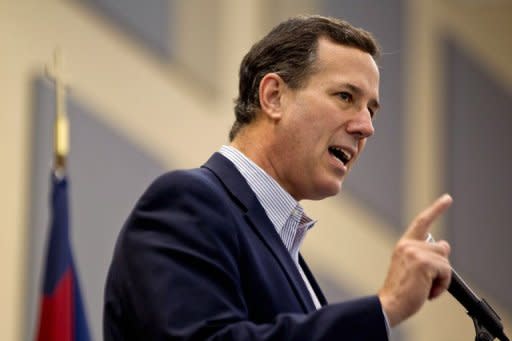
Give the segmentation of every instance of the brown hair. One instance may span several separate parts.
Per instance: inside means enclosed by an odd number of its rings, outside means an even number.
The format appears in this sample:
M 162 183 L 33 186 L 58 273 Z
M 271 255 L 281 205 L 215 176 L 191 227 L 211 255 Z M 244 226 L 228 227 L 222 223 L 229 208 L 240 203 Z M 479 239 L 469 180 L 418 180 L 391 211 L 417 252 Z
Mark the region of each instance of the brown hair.
M 316 58 L 316 51 L 319 37 L 325 37 L 338 44 L 354 47 L 370 54 L 374 59 L 379 56 L 380 50 L 376 41 L 370 33 L 362 29 L 353 26 L 345 21 L 335 18 L 313 15 L 315 16 L 301 16 L 288 19 L 275 27 L 262 39 L 252 46 L 241 62 L 239 73 L 239 95 L 235 102 L 235 121 L 229 134 L 230 142 L 234 139 L 240 129 L 251 122 L 260 108 L 259 99 L 259 84 L 262 78 L 268 73 L 274 72 L 280 75 L 290 88 L 296 89 L 302 86 L 313 71 L 313 64 Z

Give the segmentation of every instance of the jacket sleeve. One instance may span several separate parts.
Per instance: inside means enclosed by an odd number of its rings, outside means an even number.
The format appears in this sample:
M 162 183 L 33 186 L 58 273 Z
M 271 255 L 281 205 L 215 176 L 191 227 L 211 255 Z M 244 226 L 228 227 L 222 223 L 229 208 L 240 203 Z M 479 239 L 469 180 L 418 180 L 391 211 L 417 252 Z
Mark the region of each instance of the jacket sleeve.
M 235 222 L 222 196 L 208 178 L 183 172 L 174 172 L 158 179 L 146 192 L 139 201 L 125 225 L 119 237 L 108 277 L 105 295 L 104 328 L 104 340 L 133 339 L 164 340 L 381 340 L 388 340 L 384 319 L 378 298 L 373 296 L 343 303 L 329 305 L 309 314 L 299 314 L 285 313 L 277 315 L 270 323 L 256 324 L 250 321 L 240 282 L 238 261 L 240 253 Z

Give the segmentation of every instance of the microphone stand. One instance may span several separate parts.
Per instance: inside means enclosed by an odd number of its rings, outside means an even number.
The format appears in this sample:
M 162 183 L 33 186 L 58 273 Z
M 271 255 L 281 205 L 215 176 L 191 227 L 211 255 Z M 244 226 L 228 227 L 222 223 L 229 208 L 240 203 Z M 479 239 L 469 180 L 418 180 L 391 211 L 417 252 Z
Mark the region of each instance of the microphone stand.
M 475 294 L 454 269 L 452 269 L 452 279 L 447 291 L 467 310 L 467 314 L 472 318 L 476 334 L 475 341 L 493 341 L 497 338 L 501 341 L 510 341 L 503 331 L 503 326 L 501 319 L 491 306 L 486 301 Z M 427 242 L 434 243 L 435 241 L 431 234 L 429 233 L 426 239 Z
M 475 337 L 475 341 L 494 341 L 496 337 L 488 331 L 485 327 L 478 319 L 478 318 L 468 313 L 468 315 L 472 318 L 475 329 L 476 336 Z M 489 304 L 483 299 L 482 300 L 483 304 L 485 304 L 494 314 L 498 321 L 499 320 L 500 320 L 499 316 L 494 312 Z M 509 339 L 502 335 L 501 336 L 500 340 L 504 341 Z
M 475 341 L 492 341 L 497 338 L 502 341 L 509 341 L 503 330 L 501 319 L 491 306 L 483 299 L 474 294 L 469 287 L 464 284 L 464 282 L 457 272 L 453 271 L 452 274 L 452 281 L 449 286 L 448 290 L 467 310 L 467 314 L 472 318 L 476 334 Z M 465 295 L 460 294 L 465 291 Z
M 483 325 L 479 323 L 478 319 L 474 317 L 470 317 L 472 318 L 475 329 L 476 336 L 475 337 L 475 341 L 493 341 L 495 338 Z

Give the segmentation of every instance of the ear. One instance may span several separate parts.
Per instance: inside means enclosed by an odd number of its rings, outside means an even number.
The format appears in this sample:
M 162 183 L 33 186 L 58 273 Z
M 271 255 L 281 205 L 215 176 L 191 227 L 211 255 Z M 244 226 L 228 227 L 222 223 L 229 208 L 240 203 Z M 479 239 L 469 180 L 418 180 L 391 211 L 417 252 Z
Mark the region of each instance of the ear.
M 280 119 L 282 111 L 282 98 L 284 90 L 286 85 L 282 78 L 276 73 L 269 73 L 264 76 L 260 82 L 259 87 L 259 99 L 260 105 L 262 112 L 270 118 L 275 119 Z

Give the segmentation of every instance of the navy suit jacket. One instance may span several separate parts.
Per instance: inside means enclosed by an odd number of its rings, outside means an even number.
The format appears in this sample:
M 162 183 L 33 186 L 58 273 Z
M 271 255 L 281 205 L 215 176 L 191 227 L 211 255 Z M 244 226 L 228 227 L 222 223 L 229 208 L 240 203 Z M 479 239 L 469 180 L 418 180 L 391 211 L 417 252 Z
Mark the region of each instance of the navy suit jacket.
M 216 152 L 202 168 L 170 172 L 160 177 L 150 186 L 137 203 L 119 235 L 106 283 L 104 309 L 104 340 L 350 340 L 387 340 L 386 328 L 379 300 L 375 295 L 347 302 L 328 305 L 314 278 L 301 257 L 301 264 L 323 307 L 316 311 L 309 293 L 296 266 L 264 210 L 245 180 L 231 162 Z

